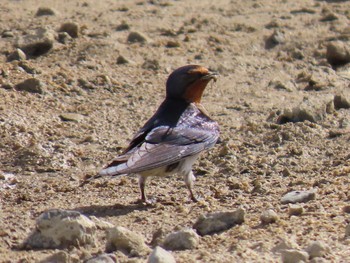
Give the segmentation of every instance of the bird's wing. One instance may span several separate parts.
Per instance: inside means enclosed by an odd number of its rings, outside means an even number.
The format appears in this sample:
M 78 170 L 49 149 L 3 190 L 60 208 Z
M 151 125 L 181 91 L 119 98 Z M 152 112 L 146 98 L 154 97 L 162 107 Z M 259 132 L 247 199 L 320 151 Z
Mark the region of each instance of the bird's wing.
M 150 131 L 145 138 L 143 143 L 137 148 L 132 150 L 132 154 L 126 152 L 125 156 L 128 160 L 126 162 L 111 164 L 105 169 L 101 171 L 101 174 L 112 175 L 121 174 L 136 173 L 175 163 L 188 156 L 194 155 L 214 145 L 219 136 L 219 132 L 215 129 L 213 130 L 200 128 L 194 128 L 181 126 L 172 128 L 168 126 L 159 126 Z M 123 155 L 118 158 L 123 159 Z

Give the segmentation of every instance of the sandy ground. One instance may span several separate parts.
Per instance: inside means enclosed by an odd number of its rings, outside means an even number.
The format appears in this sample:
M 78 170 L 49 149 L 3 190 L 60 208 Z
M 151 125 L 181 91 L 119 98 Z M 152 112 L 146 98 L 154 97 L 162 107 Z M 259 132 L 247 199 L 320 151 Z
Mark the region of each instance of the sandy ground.
M 230 211 L 242 207 L 246 212 L 245 223 L 219 234 L 202 237 L 197 249 L 172 252 L 178 262 L 281 262 L 281 255 L 272 250 L 283 238 L 297 249 L 303 250 L 313 241 L 321 241 L 330 248 L 321 262 L 350 262 L 349 240 L 344 237 L 349 214 L 343 208 L 349 206 L 350 157 L 349 109 L 331 109 L 314 123 L 308 121 L 276 125 L 279 113 L 297 107 L 304 101 L 311 101 L 311 110 L 321 106 L 338 94 L 349 91 L 349 69 L 336 70 L 326 61 L 326 48 L 330 41 L 339 40 L 349 45 L 350 1 L 314 1 L 310 0 L 258 1 L 145 1 L 141 0 L 119 1 L 68 1 L 2 0 L 0 4 L 0 92 L 0 158 L 1 166 L 0 195 L 1 199 L 0 262 L 39 262 L 58 250 L 15 250 L 34 228 L 36 218 L 47 209 L 57 208 L 77 210 L 88 216 L 95 216 L 116 225 L 124 226 L 143 235 L 150 242 L 154 232 L 160 228 L 170 231 L 192 226 L 200 214 L 217 211 Z M 193 62 L 219 71 L 221 75 L 218 81 L 208 86 L 202 102 L 210 114 L 220 124 L 222 142 L 201 157 L 193 169 L 197 177 L 195 191 L 204 198 L 199 204 L 191 202 L 181 177 L 162 178 L 153 178 L 146 191 L 157 200 L 156 205 L 148 207 L 134 203 L 140 197 L 136 177 L 101 178 L 82 185 L 84 179 L 93 175 L 125 146 L 136 131 L 153 113 L 163 99 L 166 77 L 176 68 Z M 62 42 L 56 40 L 48 53 L 23 61 L 6 61 L 19 39 L 39 28 L 46 28 L 56 33 L 65 21 L 79 24 L 79 36 Z M 305 213 L 299 216 L 288 216 L 288 206 L 280 202 L 281 197 L 290 190 L 316 190 L 316 199 L 302 204 Z M 101 229 L 95 247 L 66 249 L 75 260 L 82 260 L 105 250 L 105 234 Z M 44 92 L 40 94 L 15 90 L 15 85 L 33 76 L 42 82 Z M 272 207 L 279 217 L 275 224 L 260 225 L 260 213 Z M 145 43 L 128 43 L 127 38 L 131 31 L 139 32 L 147 38 Z M 51 7 L 57 14 L 49 16 L 35 16 L 39 7 Z M 146 258 L 131 259 L 118 255 L 120 262 L 144 262 Z M 274 31 L 278 32 L 277 41 L 270 43 L 268 39 Z M 66 113 L 74 113 L 74 121 L 63 121 Z M 125 64 L 116 63 L 119 55 L 129 61 Z M 311 79 L 318 88 L 307 89 Z

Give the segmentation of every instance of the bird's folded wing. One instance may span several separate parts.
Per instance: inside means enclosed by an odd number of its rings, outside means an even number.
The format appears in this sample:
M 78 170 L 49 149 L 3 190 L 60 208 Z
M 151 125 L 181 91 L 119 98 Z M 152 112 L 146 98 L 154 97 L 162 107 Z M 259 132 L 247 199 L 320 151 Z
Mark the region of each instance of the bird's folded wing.
M 133 151 L 126 162 L 115 167 L 113 174 L 136 173 L 175 163 L 188 156 L 194 155 L 199 153 L 205 149 L 209 148 L 214 145 L 218 138 L 218 132 L 209 131 L 204 129 L 180 127 L 172 128 L 165 126 L 160 126 L 149 132 L 140 147 Z M 110 165 L 107 169 L 113 170 Z

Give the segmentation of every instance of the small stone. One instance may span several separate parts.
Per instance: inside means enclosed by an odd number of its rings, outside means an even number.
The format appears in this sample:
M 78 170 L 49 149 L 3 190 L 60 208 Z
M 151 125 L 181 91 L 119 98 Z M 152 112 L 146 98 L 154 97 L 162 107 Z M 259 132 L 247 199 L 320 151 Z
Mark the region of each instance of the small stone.
M 143 235 L 138 234 L 133 232 L 123 227 L 119 226 L 107 230 L 107 238 L 106 251 L 111 252 L 116 250 L 120 251 L 126 255 L 131 256 L 143 256 L 149 253 L 150 249 L 146 246 Z
M 95 245 L 95 236 L 96 226 L 90 219 L 76 211 L 63 210 L 59 209 L 54 209 L 43 213 L 38 218 L 36 222 L 36 228 L 23 244 L 23 247 L 29 249 L 67 248 L 71 246 L 76 246 Z
M 1 33 L 1 37 L 4 38 L 9 38 L 14 37 L 14 33 L 10 30 L 5 30 Z
M 116 31 L 122 31 L 129 30 L 130 28 L 129 24 L 127 24 L 124 20 L 122 23 L 117 26 L 116 27 Z
M 176 262 L 175 259 L 171 253 L 158 246 L 154 248 L 154 249 L 150 255 L 147 262 L 150 263 L 174 263 Z
M 327 61 L 333 66 L 338 66 L 343 65 L 350 62 L 350 46 L 341 41 L 335 41 L 328 44 L 326 54 Z
M 143 64 L 142 63 L 142 68 L 144 69 L 156 71 L 160 69 L 160 66 L 158 60 L 152 59 L 154 60 L 148 59 L 147 58 Z
M 171 233 L 167 236 L 165 238 L 163 245 L 163 247 L 169 250 L 182 250 L 193 249 L 197 247 L 199 241 L 199 237 L 197 233 L 192 229 L 187 229 L 179 231 L 172 233 Z
M 349 109 L 350 107 L 350 99 L 348 99 L 342 94 L 338 94 L 340 95 L 335 95 L 334 98 L 334 106 L 336 110 L 337 108 L 337 110 L 342 108 Z
M 345 237 L 348 238 L 350 237 L 350 223 L 346 226 L 345 231 Z
M 59 116 L 62 121 L 75 122 L 81 122 L 79 121 L 83 120 L 83 116 L 79 114 L 73 113 L 64 113 Z
M 238 224 L 242 224 L 244 221 L 245 211 L 240 208 L 233 212 L 222 212 L 210 213 L 206 215 L 201 215 L 197 220 L 193 227 L 201 235 L 207 235 L 217 233 L 229 229 Z
M 116 60 L 117 64 L 128 64 L 129 63 L 129 59 L 128 61 L 124 56 L 120 55 L 119 57 L 118 55 L 117 62 Z
M 148 42 L 147 37 L 142 34 L 138 32 L 130 32 L 127 38 L 127 42 L 132 43 L 144 43 Z
M 303 214 L 304 210 L 302 206 L 293 204 L 289 204 L 288 209 L 288 215 L 291 216 L 298 216 L 302 214 Z
M 67 22 L 62 24 L 59 30 L 59 32 L 65 32 L 69 34 L 72 38 L 77 38 L 79 35 L 79 25 L 77 23 L 73 22 Z
M 296 203 L 307 202 L 316 198 L 316 194 L 315 190 L 310 190 L 306 191 L 293 191 L 286 194 L 281 198 L 281 203 L 283 204 L 292 203 Z
M 30 78 L 20 83 L 15 86 L 15 89 L 19 91 L 26 91 L 32 93 L 37 93 L 42 94 L 44 93 L 43 84 L 39 79 L 35 78 Z
M 350 205 L 347 205 L 343 207 L 343 212 L 346 213 L 350 213 Z
M 320 241 L 315 241 L 311 243 L 305 250 L 309 255 L 311 259 L 317 257 L 322 257 L 328 253 L 329 253 L 330 250 L 328 246 L 324 243 Z
M 275 30 L 272 35 L 267 38 L 265 44 L 265 48 L 268 49 L 274 48 L 276 46 L 280 44 L 284 44 L 286 40 L 285 41 L 285 36 L 283 32 L 279 30 Z
M 66 32 L 59 32 L 58 35 L 58 41 L 62 44 L 66 44 L 73 38 Z
M 56 11 L 54 9 L 47 7 L 39 7 L 35 15 L 35 16 L 39 17 L 37 16 L 52 16 L 56 15 Z
M 327 8 L 324 8 L 322 11 L 322 17 L 320 19 L 321 22 L 327 22 L 334 21 L 339 19 L 337 15 L 333 12 Z
M 16 50 L 8 55 L 7 60 L 8 62 L 16 60 L 26 60 L 26 55 L 21 49 L 17 48 Z
M 180 47 L 180 43 L 179 42 L 170 40 L 170 41 L 167 42 L 166 47 L 169 48 L 173 48 Z
M 307 262 L 309 257 L 308 253 L 304 251 L 300 251 L 295 249 L 288 249 L 284 250 L 281 250 L 281 254 L 282 262 L 285 263 L 296 263 Z
M 17 42 L 16 46 L 22 50 L 27 56 L 31 57 L 35 57 L 48 53 L 53 47 L 53 46 L 55 39 L 55 35 L 54 31 L 44 28 L 38 28 L 37 30 L 22 37 L 17 40 Z
M 40 263 L 53 263 L 57 262 L 62 263 L 70 263 L 71 261 L 71 259 L 68 253 L 64 251 L 60 251 L 40 261 Z
M 260 219 L 262 224 L 269 224 L 274 223 L 279 219 L 278 215 L 274 210 L 270 209 L 263 211 L 260 217 Z
M 103 253 L 105 254 L 101 254 L 89 259 L 86 261 L 83 262 L 87 263 L 116 263 L 117 261 L 117 257 L 113 254 L 109 254 Z
M 14 88 L 12 84 L 8 83 L 5 83 L 1 85 L 1 88 L 8 90 L 12 90 Z

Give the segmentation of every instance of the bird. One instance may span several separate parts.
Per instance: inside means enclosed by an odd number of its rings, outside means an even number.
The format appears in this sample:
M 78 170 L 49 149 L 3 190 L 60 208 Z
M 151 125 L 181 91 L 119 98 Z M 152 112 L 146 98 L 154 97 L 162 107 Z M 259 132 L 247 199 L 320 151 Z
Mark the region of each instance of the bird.
M 201 103 L 203 93 L 207 85 L 211 80 L 216 81 L 219 75 L 218 73 L 205 67 L 198 65 L 185 65 L 174 70 L 169 76 L 166 82 L 166 95 L 164 100 L 154 114 L 134 136 L 126 149 L 99 172 L 99 176 L 111 176 L 135 174 L 139 174 L 139 186 L 141 194 L 141 202 L 150 203 L 146 196 L 145 192 L 146 180 L 151 176 L 165 176 L 175 174 L 182 175 L 189 192 L 191 200 L 197 203 L 198 199 L 194 194 L 193 189 L 195 178 L 192 168 L 200 153 L 214 146 L 218 140 L 220 135 L 220 131 L 218 123 L 210 118 L 205 108 Z

